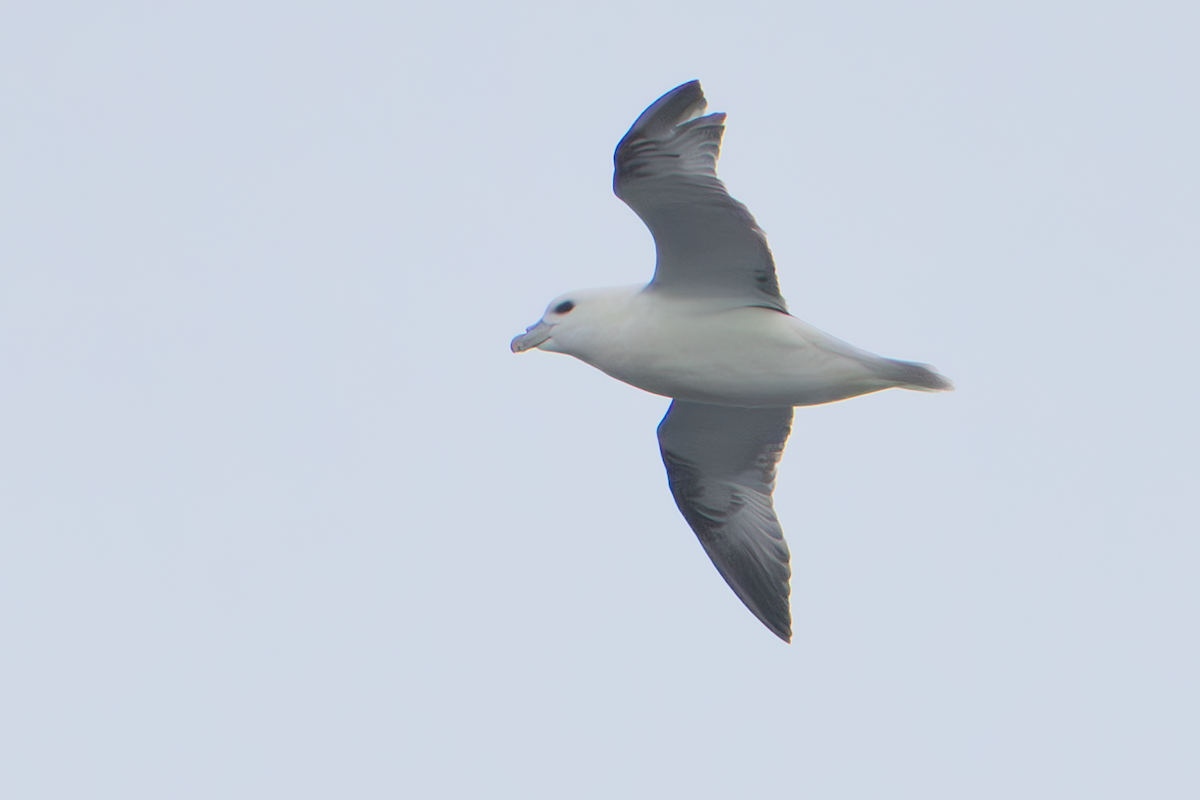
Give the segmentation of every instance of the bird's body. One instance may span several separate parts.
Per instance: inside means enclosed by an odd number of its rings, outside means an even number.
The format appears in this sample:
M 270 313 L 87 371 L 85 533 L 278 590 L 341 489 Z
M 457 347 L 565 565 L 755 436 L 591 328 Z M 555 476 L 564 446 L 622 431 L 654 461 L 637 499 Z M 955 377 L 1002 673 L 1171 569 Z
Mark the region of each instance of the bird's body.
M 617 379 L 654 394 L 702 403 L 744 407 L 804 406 L 826 403 L 897 386 L 926 389 L 944 388 L 925 369 L 911 376 L 904 373 L 918 366 L 883 358 L 855 348 L 782 311 L 758 306 L 730 306 L 720 298 L 678 296 L 641 285 L 572 293 L 572 297 L 585 297 L 572 311 L 574 325 L 545 342 L 540 349 L 572 355 Z M 912 384 L 923 377 L 927 385 Z
M 654 235 L 657 257 L 654 279 L 645 285 L 579 290 L 553 299 L 540 321 L 512 340 L 514 353 L 534 348 L 571 355 L 626 383 L 674 399 L 657 432 L 674 501 L 729 586 L 763 623 L 787 642 L 791 637 L 789 552 L 772 505 L 776 466 L 790 431 L 794 407 L 827 403 L 894 387 L 927 391 L 950 390 L 951 382 L 924 365 L 880 357 L 847 344 L 790 315 L 779 289 L 772 257 L 764 235 L 746 208 L 728 195 L 715 170 L 725 115 L 700 116 L 706 104 L 700 85 L 694 80 L 667 93 L 641 114 L 615 151 L 614 191 L 641 217 Z

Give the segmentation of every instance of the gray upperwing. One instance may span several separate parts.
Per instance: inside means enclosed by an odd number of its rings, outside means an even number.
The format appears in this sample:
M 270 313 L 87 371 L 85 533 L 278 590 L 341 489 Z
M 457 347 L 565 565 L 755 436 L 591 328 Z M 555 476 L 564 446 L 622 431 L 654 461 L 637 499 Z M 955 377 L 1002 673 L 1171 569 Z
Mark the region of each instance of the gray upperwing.
M 771 501 L 777 466 L 790 431 L 793 408 L 744 408 L 709 405 L 675 400 L 657 430 L 661 452 L 675 502 L 722 576 L 742 601 L 772 631 L 787 642 L 791 639 L 789 551 Z
M 699 81 L 691 81 L 665 94 L 641 115 L 620 142 L 615 153 L 614 192 L 631 207 L 650 229 L 656 243 L 657 261 L 652 287 L 675 293 L 728 298 L 733 305 L 756 305 L 786 311 L 786 304 L 779 290 L 773 259 L 765 237 L 746 207 L 730 196 L 715 172 L 726 115 L 699 116 L 707 106 Z

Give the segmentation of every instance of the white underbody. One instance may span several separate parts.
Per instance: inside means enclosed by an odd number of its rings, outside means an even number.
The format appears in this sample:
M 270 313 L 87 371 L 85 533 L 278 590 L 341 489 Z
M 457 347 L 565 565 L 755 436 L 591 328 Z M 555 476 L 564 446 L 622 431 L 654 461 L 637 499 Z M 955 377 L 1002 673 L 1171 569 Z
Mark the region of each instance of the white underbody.
M 540 349 L 570 354 L 622 381 L 652 393 L 683 400 L 733 406 L 778 407 L 826 403 L 901 385 L 882 376 L 880 369 L 890 362 L 839 340 L 786 313 L 761 307 L 729 307 L 728 300 L 680 297 L 638 287 L 601 290 L 578 309 L 579 317 L 561 320 Z

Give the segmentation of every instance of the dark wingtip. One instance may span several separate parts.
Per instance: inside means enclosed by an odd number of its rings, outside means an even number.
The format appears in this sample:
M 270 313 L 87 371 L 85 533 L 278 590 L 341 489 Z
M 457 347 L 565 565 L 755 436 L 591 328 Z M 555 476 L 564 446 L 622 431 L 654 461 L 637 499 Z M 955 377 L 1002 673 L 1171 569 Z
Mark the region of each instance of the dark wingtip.
M 623 144 L 645 134 L 651 137 L 665 133 L 693 113 L 702 112 L 707 105 L 699 80 L 693 80 L 678 86 L 662 95 L 642 112 L 618 145 L 618 154 Z
M 769 621 L 761 617 L 760 620 L 777 636 L 786 643 L 791 644 L 792 635 L 790 613 L 781 620 L 773 620 Z
M 762 595 L 756 595 L 746 592 L 743 588 L 730 583 L 731 587 L 744 604 L 765 627 L 785 642 L 790 644 L 792 635 L 790 602 L 790 598 L 784 596 L 781 601 L 771 601 Z

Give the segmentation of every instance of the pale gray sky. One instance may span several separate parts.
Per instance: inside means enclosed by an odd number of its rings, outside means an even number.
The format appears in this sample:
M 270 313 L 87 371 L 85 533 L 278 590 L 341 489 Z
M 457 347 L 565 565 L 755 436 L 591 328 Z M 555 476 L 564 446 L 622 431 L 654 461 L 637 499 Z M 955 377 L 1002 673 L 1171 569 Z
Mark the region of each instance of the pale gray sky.
M 16 4 L 0 18 L 0 420 L 0 794 L 7 798 L 661 798 L 1190 799 L 1200 795 L 1196 369 L 1200 196 L 1197 11 L 1193 3 L 655 3 L 242 3 Z M 672 504 L 653 432 L 667 404 L 560 355 L 510 355 L 507 344 L 562 290 L 649 279 L 654 254 L 648 232 L 610 192 L 612 148 L 640 111 L 664 91 L 694 77 L 729 120 L 720 174 L 768 232 L 793 312 L 835 335 L 885 356 L 932 362 L 959 386 L 953 395 L 890 392 L 798 412 L 775 498 L 793 550 L 794 645 L 782 645 L 728 591 Z

